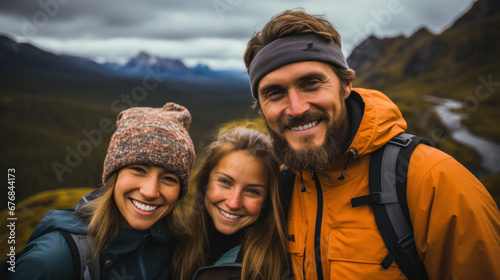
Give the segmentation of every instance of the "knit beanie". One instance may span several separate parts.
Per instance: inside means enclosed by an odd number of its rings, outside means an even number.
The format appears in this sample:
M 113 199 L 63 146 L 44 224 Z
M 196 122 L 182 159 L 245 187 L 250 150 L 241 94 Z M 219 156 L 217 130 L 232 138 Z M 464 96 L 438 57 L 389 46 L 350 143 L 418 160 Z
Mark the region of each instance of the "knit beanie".
M 117 117 L 116 130 L 111 139 L 104 163 L 104 169 L 102 179 L 105 184 L 113 173 L 123 167 L 136 164 L 157 166 L 162 167 L 178 176 L 181 182 L 181 191 L 179 197 L 183 196 L 187 193 L 189 176 L 195 159 L 195 152 L 193 143 L 187 131 L 191 122 L 191 115 L 185 107 L 174 103 L 167 103 L 161 108 L 137 107 L 122 111 Z

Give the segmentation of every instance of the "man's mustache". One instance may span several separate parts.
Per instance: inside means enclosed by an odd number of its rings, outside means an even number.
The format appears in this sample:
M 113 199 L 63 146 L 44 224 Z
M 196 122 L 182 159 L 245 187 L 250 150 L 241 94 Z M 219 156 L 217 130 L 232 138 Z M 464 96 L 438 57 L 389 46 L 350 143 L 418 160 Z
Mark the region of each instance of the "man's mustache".
M 281 116 L 280 121 L 281 119 L 281 124 L 279 127 L 279 132 L 282 132 L 286 129 L 310 123 L 314 121 L 316 121 L 327 120 L 328 122 L 329 116 L 324 112 L 307 112 L 305 113 L 299 117 L 295 117 L 284 114 Z

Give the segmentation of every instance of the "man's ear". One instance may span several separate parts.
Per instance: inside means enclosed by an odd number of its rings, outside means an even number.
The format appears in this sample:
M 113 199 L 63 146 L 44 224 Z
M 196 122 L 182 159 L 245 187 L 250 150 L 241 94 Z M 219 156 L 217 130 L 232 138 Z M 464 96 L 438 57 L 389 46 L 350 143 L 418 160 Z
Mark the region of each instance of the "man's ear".
M 346 81 L 346 83 L 345 81 L 343 85 L 344 87 L 344 100 L 346 100 L 350 95 L 352 88 L 352 81 Z

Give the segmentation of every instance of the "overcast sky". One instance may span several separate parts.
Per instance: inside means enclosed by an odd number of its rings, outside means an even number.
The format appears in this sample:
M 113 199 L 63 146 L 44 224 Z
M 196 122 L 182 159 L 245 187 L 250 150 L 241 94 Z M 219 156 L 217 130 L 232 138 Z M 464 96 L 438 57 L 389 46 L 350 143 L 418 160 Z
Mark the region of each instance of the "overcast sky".
M 270 0 L 151 0 L 147 1 L 129 0 L 1 0 L 0 5 L 0 33 L 6 34 L 21 42 L 29 42 L 45 50 L 54 52 L 81 56 L 98 61 L 124 62 L 141 51 L 162 57 L 179 58 L 189 66 L 201 63 L 218 70 L 225 69 L 243 70 L 244 66 L 242 57 L 248 40 L 253 33 L 261 29 L 272 16 L 287 9 L 302 7 L 307 13 L 322 14 L 334 24 L 341 34 L 344 54 L 348 56 L 354 47 L 371 34 L 381 37 L 391 37 L 402 34 L 408 36 L 424 26 L 434 33 L 440 33 L 448 27 L 473 4 L 474 0 L 326 0 L 313 1 L 285 0 L 274 1 Z

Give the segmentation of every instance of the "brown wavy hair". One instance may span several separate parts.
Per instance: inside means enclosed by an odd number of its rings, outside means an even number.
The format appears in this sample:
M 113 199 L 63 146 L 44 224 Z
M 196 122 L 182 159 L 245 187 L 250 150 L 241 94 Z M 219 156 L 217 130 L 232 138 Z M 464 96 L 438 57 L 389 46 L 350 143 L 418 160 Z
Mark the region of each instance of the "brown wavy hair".
M 341 48 L 341 38 L 339 34 L 332 24 L 321 15 L 311 15 L 299 8 L 297 9 L 287 10 L 272 17 L 272 19 L 265 25 L 261 31 L 255 33 L 248 42 L 244 55 L 244 61 L 248 72 L 251 63 L 260 50 L 270 43 L 280 38 L 291 35 L 312 33 L 317 35 L 336 44 Z M 339 69 L 333 66 L 332 67 L 335 73 L 343 83 L 351 83 L 355 77 L 355 71 L 351 69 Z M 258 107 L 258 103 L 254 104 Z
M 274 152 L 269 138 L 264 134 L 255 130 L 242 127 L 223 129 L 219 132 L 218 138 L 206 148 L 204 159 L 195 176 L 196 192 L 193 204 L 193 211 L 189 217 L 179 217 L 179 221 L 185 230 L 175 251 L 172 266 L 174 270 L 174 279 L 191 279 L 195 271 L 206 264 L 205 258 L 210 246 L 207 230 L 211 220 L 204 203 L 205 195 L 207 185 L 211 171 L 224 156 L 235 151 L 245 151 L 260 161 L 269 173 L 268 192 L 261 214 L 257 221 L 250 225 L 244 230 L 242 248 L 243 257 L 242 268 L 242 279 L 280 279 L 288 270 L 284 218 L 279 189 L 279 179 L 280 173 L 279 162 Z

